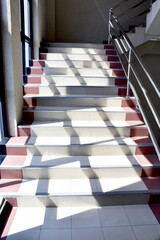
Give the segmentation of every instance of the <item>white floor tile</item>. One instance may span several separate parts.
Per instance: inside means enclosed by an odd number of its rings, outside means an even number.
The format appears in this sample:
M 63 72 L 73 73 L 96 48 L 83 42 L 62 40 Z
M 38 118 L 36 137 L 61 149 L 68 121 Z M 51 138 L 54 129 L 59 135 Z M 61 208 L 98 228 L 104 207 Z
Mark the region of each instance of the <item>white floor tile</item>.
M 46 208 L 44 219 L 44 224 L 43 222 L 42 228 L 71 228 L 71 208 Z
M 133 231 L 131 227 L 112 227 L 107 228 L 103 228 L 103 231 L 105 240 L 137 240 L 134 235 Z
M 32 228 L 34 229 L 29 229 L 25 231 L 26 230 L 22 231 L 18 231 L 18 232 L 13 234 L 9 234 L 7 237 L 7 240 L 39 240 L 40 229 L 36 229 Z
M 160 225 L 149 225 L 147 226 L 133 226 L 133 231 L 134 229 L 135 235 L 137 240 L 159 240 L 160 238 Z
M 52 239 L 59 240 L 71 240 L 71 229 L 42 229 L 40 233 L 40 236 L 39 240 L 54 240 Z
M 23 208 L 18 208 L 13 222 L 11 226 L 11 228 L 9 234 L 14 234 L 20 232 L 24 232 L 25 235 L 25 231 L 27 231 L 33 229 L 41 228 L 43 224 L 44 216 L 45 212 L 45 208 L 25 208 L 21 207 Z
M 72 228 L 90 228 L 99 227 L 101 226 L 100 221 L 99 215 L 98 213 L 98 209 L 89 207 L 77 207 L 73 208 L 72 209 Z
M 129 205 L 124 207 L 126 211 L 126 213 L 128 217 L 131 224 L 131 225 L 135 225 L 139 226 L 137 225 L 154 224 L 158 224 L 158 222 L 148 205 Z
M 83 240 L 81 239 L 86 240 L 103 240 L 103 236 L 102 229 L 100 228 L 88 228 L 84 229 L 72 229 L 72 240 Z
M 130 224 L 126 214 L 123 206 L 105 206 L 107 207 L 102 207 L 99 209 L 98 210 L 100 215 L 101 221 L 103 227 L 107 227 L 114 226 L 112 227 L 121 226 L 130 226 Z

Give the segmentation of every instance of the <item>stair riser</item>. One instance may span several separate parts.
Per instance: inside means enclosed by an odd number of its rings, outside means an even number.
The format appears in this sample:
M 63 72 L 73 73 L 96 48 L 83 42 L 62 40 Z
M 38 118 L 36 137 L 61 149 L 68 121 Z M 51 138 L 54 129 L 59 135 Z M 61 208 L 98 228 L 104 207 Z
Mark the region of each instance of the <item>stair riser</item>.
M 36 98 L 24 98 L 24 105 L 32 107 L 33 106 L 45 106 L 54 107 L 52 106 L 58 107 L 62 106 L 63 107 L 119 107 L 123 106 L 124 107 L 131 106 L 135 106 L 134 103 L 134 101 L 126 100 L 122 101 L 121 99 L 103 98 L 89 98 L 85 97 L 81 98 L 82 97 L 77 98 L 67 97 L 43 97 L 38 97 Z
M 112 62 L 112 63 L 104 61 L 100 62 L 88 61 L 71 61 L 67 60 L 65 61 L 33 61 L 33 67 L 52 67 L 57 68 L 55 67 L 60 67 L 83 68 L 105 68 L 103 69 L 108 68 L 122 69 L 122 67 L 120 63 L 116 63 Z
M 52 47 L 54 48 L 50 47 L 46 47 L 46 48 L 41 49 L 41 53 L 61 53 L 76 54 L 102 54 L 102 55 L 106 53 L 108 51 L 114 52 L 115 54 L 117 53 L 113 50 L 96 49 L 90 48 L 64 48 Z M 112 55 L 111 53 L 110 55 Z
M 75 87 L 67 86 L 63 87 L 49 86 L 45 86 L 41 87 L 24 87 L 24 93 L 27 94 L 38 94 L 46 96 L 63 95 L 77 95 L 75 94 L 82 95 L 116 95 L 118 94 L 118 89 L 116 86 L 110 87 L 112 86 L 104 87 L 92 87 L 86 86 L 88 87 L 78 86 L 73 86 Z M 119 90 L 124 91 L 126 90 L 122 88 L 123 89 L 119 89 Z
M 120 112 L 119 113 L 115 112 L 111 113 L 103 112 L 86 112 L 81 112 L 67 111 L 69 112 L 61 111 L 47 111 L 43 112 L 37 111 L 35 112 L 25 112 L 25 117 L 24 115 L 25 120 L 38 121 L 101 121 L 99 122 L 106 121 L 123 121 L 127 120 L 128 117 L 134 121 L 137 121 L 142 120 L 142 115 L 139 113 L 133 113 L 129 114 Z M 32 115 L 31 117 L 31 113 L 33 113 Z
M 40 53 L 40 59 L 45 60 L 69 60 L 74 61 L 72 60 L 87 61 L 85 60 L 90 61 L 119 61 L 119 58 L 116 56 L 111 56 L 94 54 L 96 55 L 88 54 L 75 54 L 71 55 L 73 54 L 57 53 L 52 53 L 54 54 L 50 53 L 48 54 L 46 53 Z
M 112 45 L 96 44 L 86 43 L 43 43 L 44 48 L 45 46 L 48 47 L 58 47 L 73 48 L 90 48 L 105 49 L 114 49 L 114 46 Z
M 65 127 L 67 128 L 60 127 L 62 128 L 56 127 L 46 127 L 22 128 L 18 128 L 18 136 L 23 136 L 42 137 L 50 137 L 54 136 L 61 137 L 66 137 L 70 136 L 71 137 L 78 137 L 76 136 L 83 137 L 91 137 L 89 136 L 96 137 L 121 137 L 119 136 L 126 137 L 130 137 L 131 135 L 131 131 L 133 131 L 129 128 L 107 128 L 107 125 L 106 128 L 95 128 L 89 127 L 91 128 L 84 127 L 86 128 L 81 127 L 77 128 L 73 127 Z M 144 128 L 144 133 L 142 132 L 142 128 L 141 130 L 139 136 L 145 136 L 146 132 Z M 137 135 L 138 137 L 138 129 L 136 133 Z
M 6 151 L 8 156 L 9 155 L 15 155 L 19 156 L 20 155 L 37 156 L 48 155 L 52 156 L 56 156 L 63 155 L 68 156 L 72 155 L 73 156 L 77 156 L 81 153 L 82 156 L 100 156 L 109 155 L 107 156 L 116 155 L 129 155 L 136 154 L 134 155 L 149 154 L 154 154 L 155 152 L 154 148 L 151 146 L 143 146 L 139 147 L 133 146 L 124 146 L 118 145 L 120 146 L 102 146 L 82 145 L 78 145 L 78 143 L 76 147 L 76 145 L 69 146 L 71 145 L 65 146 L 27 146 L 22 147 L 18 146 L 13 147 L 7 146 Z
M 102 76 L 107 77 L 116 76 L 120 76 L 124 77 L 125 75 L 123 70 L 119 70 L 101 69 L 97 69 L 91 68 L 93 69 L 87 68 L 67 68 L 32 68 L 28 69 L 28 74 L 35 75 L 59 75 L 82 76 Z
M 77 195 L 69 196 L 27 196 L 16 197 L 15 195 L 15 198 L 6 196 L 8 201 L 14 206 L 23 207 L 58 207 L 70 207 L 91 206 L 105 206 L 124 205 L 143 204 L 147 204 L 151 201 L 148 200 L 151 198 L 151 194 L 147 193 L 145 194 L 141 193 L 129 194 L 124 194 L 118 193 L 116 194 L 98 195 L 99 194 L 92 196 L 81 196 Z
M 110 77 L 112 78 L 106 77 L 107 78 L 103 77 L 85 77 L 75 76 L 77 77 L 61 76 L 57 77 L 55 76 L 51 76 L 33 77 L 28 76 L 27 78 L 27 82 L 31 84 L 53 84 L 65 86 L 64 85 L 68 86 L 70 85 L 74 86 L 75 85 L 81 86 L 83 85 L 104 86 L 113 85 L 122 86 L 126 86 L 127 82 L 128 81 L 124 78 L 118 78 Z
M 1 178 L 4 179 L 89 179 L 116 178 L 120 178 L 141 177 L 142 172 L 142 168 L 67 168 L 63 169 L 59 168 L 47 168 L 43 167 L 41 168 L 30 168 L 16 169 L 15 167 L 15 171 L 7 169 L 1 169 Z

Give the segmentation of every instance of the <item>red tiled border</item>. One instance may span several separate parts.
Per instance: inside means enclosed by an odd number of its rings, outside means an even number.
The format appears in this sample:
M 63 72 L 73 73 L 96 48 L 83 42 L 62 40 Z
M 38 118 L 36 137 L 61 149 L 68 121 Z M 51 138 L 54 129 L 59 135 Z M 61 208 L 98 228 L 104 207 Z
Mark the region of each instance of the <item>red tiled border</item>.
M 15 206 L 14 208 L 12 208 L 11 212 L 6 224 L 4 229 L 0 238 L 2 240 L 6 240 L 11 226 L 15 216 L 17 209 Z

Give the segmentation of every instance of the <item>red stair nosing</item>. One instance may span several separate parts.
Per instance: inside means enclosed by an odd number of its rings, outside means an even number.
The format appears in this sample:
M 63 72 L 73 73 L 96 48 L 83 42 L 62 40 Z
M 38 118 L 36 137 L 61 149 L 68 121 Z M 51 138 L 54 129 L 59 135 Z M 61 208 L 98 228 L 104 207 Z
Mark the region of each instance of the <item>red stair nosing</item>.
M 122 69 L 122 67 L 121 63 L 110 63 L 110 68 L 113 68 Z
M 142 155 L 155 154 L 155 150 L 153 146 L 137 146 L 136 148 L 135 155 Z
M 33 67 L 45 67 L 45 61 L 40 61 L 37 60 L 33 61 Z
M 104 45 L 104 49 L 114 49 L 114 46 L 112 45 Z
M 35 75 L 33 74 L 38 75 L 43 75 L 43 68 L 32 68 L 31 66 L 30 71 L 31 76 L 32 74 Z
M 39 87 L 29 87 L 25 86 L 24 89 L 24 93 L 27 94 L 39 94 Z
M 37 104 L 37 102 L 35 98 L 25 98 L 24 101 L 24 106 L 31 107 L 35 107 Z
M 108 56 L 108 61 L 118 61 L 119 63 L 119 59 L 118 56 Z
M 41 77 L 33 77 L 27 76 L 27 83 L 34 84 L 41 84 Z
M 151 165 L 156 164 L 160 164 L 160 162 L 155 154 L 151 154 L 147 155 L 138 155 L 136 156 L 138 160 L 141 165 L 149 165 L 147 164 Z
M 120 79 L 122 78 L 115 78 L 115 85 L 118 86 L 126 86 L 127 84 L 127 79 L 122 79 L 124 78 Z
M 47 59 L 47 54 L 43 53 L 41 54 L 40 52 L 40 59 L 45 60 Z
M 117 52 L 114 50 L 106 50 L 106 55 L 117 55 Z
M 1 175 L 1 179 L 22 179 L 23 178 L 22 169 L 1 169 L 0 171 Z
M 123 70 L 112 70 L 112 76 L 114 76 L 125 77 L 125 74 Z

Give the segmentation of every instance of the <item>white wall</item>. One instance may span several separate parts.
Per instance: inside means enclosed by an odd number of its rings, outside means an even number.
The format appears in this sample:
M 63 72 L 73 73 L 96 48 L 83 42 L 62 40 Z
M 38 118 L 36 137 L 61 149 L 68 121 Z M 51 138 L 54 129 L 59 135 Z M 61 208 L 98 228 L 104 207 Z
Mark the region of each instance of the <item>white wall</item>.
M 2 41 L 2 54 L 4 71 L 5 91 L 6 110 L 7 116 L 8 132 L 10 136 L 17 136 L 17 125 L 21 121 L 22 117 L 23 102 L 22 79 L 22 64 L 21 57 L 20 34 L 19 11 L 19 0 L 0 0 L 0 6 L 1 10 L 0 15 L 1 19 Z

